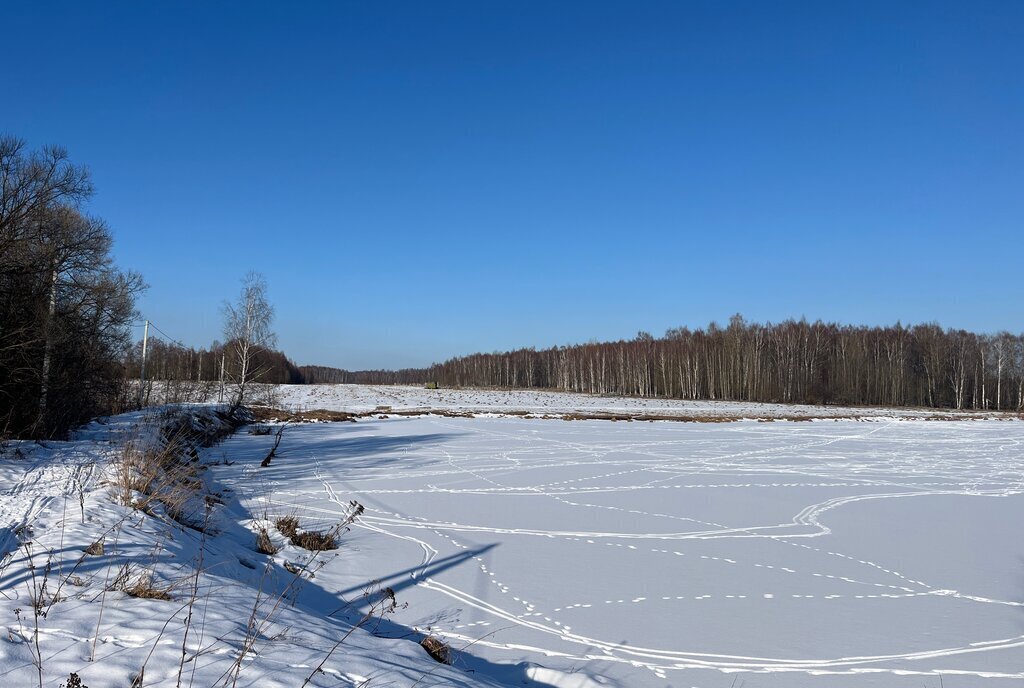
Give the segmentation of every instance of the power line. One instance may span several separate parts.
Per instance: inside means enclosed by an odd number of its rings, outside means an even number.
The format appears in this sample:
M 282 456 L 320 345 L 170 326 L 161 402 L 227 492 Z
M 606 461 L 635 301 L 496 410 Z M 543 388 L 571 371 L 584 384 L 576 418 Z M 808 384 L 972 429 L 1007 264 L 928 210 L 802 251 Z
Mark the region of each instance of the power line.
M 144 328 L 147 322 L 148 322 L 150 328 L 152 328 L 161 333 L 167 341 L 178 345 L 184 348 L 194 348 L 187 345 L 182 341 L 168 334 L 160 328 L 151 320 L 143 320 L 141 321 L 137 321 L 131 324 L 131 327 Z
M 181 341 L 169 335 L 157 326 L 151 321 L 149 321 L 151 327 L 161 333 L 167 340 L 180 346 L 183 348 L 192 348 L 185 344 Z

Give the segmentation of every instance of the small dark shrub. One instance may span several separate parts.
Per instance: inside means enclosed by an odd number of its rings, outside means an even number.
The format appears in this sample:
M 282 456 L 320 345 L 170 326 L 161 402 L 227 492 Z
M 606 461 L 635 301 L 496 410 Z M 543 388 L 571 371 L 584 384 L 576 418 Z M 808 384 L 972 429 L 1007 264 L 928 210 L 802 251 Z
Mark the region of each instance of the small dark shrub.
M 263 554 L 271 555 L 275 554 L 279 551 L 278 549 L 271 540 L 266 530 L 260 529 L 256 537 L 255 547 L 257 551 Z
M 299 523 L 297 518 L 293 516 L 279 517 L 275 522 L 275 525 L 279 532 L 289 538 L 295 537 L 299 527 Z
M 154 585 L 151 577 L 147 575 L 142 575 L 131 585 L 124 588 L 123 592 L 131 597 L 143 599 L 154 599 L 168 601 L 172 600 L 171 593 L 172 586 L 161 588 Z
M 301 548 L 312 551 L 324 551 L 338 549 L 336 535 L 333 531 L 324 532 L 306 531 L 301 533 L 297 533 L 290 538 L 292 543 Z
M 71 673 L 66 684 L 61 684 L 63 688 L 88 688 L 81 680 L 77 673 Z
M 421 645 L 434 660 L 442 664 L 451 664 L 451 654 L 450 647 L 444 641 L 432 636 L 428 636 L 421 641 Z

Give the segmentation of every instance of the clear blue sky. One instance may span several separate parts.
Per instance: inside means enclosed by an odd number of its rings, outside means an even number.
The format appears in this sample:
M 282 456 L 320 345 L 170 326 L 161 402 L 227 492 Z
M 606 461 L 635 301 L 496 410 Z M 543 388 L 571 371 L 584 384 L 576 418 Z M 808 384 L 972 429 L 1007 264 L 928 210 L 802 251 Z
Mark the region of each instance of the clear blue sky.
M 1024 330 L 1024 2 L 520 2 L 305 3 L 5 2 L 1 129 L 37 145 L 60 142 L 92 169 L 98 192 L 90 208 L 114 229 L 118 264 L 141 271 L 151 286 L 140 305 L 145 316 L 192 345 L 220 337 L 220 303 L 238 292 L 240 277 L 251 268 L 267 275 L 282 348 L 296 361 L 354 368 L 415 366 L 469 352 L 631 337 L 638 331 L 723 321 L 736 311 L 755 321 L 801 317 L 873 324 L 928 321 L 985 331 Z

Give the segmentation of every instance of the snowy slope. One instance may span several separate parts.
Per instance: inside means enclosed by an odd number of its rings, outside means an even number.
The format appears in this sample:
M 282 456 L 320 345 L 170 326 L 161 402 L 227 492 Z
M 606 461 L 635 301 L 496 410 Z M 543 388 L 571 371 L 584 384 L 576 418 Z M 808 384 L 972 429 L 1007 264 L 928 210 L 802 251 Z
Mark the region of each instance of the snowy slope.
M 208 486 L 223 497 L 206 534 L 180 525 L 156 504 L 147 512 L 120 505 L 112 490 L 122 441 L 152 438 L 157 415 L 125 414 L 104 425 L 94 424 L 73 441 L 45 443 L 14 442 L 5 448 L 0 463 L 0 529 L 5 556 L 0 569 L 0 686 L 63 685 L 73 672 L 89 687 L 226 685 L 295 688 L 308 679 L 311 686 L 460 686 L 493 685 L 489 678 L 469 678 L 462 672 L 437 663 L 414 641 L 375 637 L 370 623 L 394 629 L 386 614 L 359 624 L 361 614 L 335 590 L 325 588 L 307 574 L 338 557 L 339 551 L 314 554 L 289 544 L 273 557 L 255 552 L 250 513 L 209 477 Z M 167 599 L 141 599 L 123 592 L 142 579 L 153 589 L 168 591 Z M 244 485 L 247 466 L 239 466 L 234 482 L 240 494 L 254 493 Z M 88 554 L 84 550 L 97 541 L 104 542 L 103 554 Z M 204 451 L 203 460 L 222 456 L 216 447 Z M 288 569 L 291 564 L 309 569 L 298 576 Z M 250 649 L 235 669 L 241 648 Z M 184 630 L 191 611 L 188 638 Z

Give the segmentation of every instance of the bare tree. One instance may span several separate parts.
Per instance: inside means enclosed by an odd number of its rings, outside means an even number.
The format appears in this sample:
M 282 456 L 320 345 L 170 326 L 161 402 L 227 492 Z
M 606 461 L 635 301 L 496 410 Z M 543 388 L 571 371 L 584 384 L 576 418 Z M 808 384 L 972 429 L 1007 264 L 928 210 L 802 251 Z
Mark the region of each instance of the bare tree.
M 225 302 L 223 309 L 226 344 L 232 365 L 226 373 L 235 389 L 232 405 L 237 407 L 245 402 L 247 390 L 252 383 L 258 381 L 265 371 L 265 366 L 255 365 L 258 353 L 275 345 L 276 337 L 271 327 L 274 316 L 274 310 L 267 297 L 267 286 L 265 278 L 259 273 L 250 271 L 242 280 L 243 286 L 237 301 L 233 304 Z
M 116 269 L 111 256 L 112 238 L 103 221 L 85 214 L 81 208 L 92 192 L 87 168 L 72 164 L 63 148 L 48 147 L 36 152 L 27 151 L 22 140 L 0 135 L 0 426 L 22 436 L 58 436 L 74 425 L 101 412 L 110 412 L 120 397 L 124 380 L 120 365 L 130 340 L 130 324 L 135 315 L 134 298 L 144 287 L 140 275 Z

